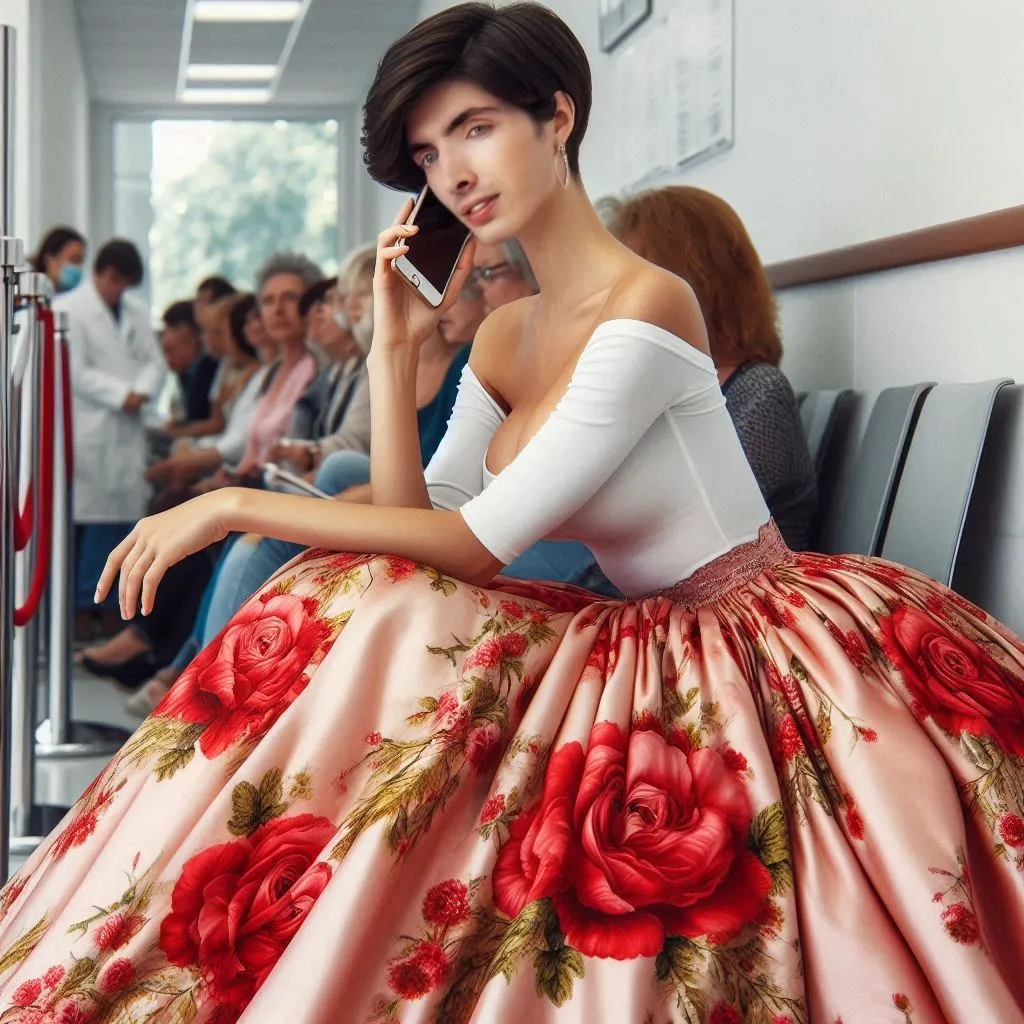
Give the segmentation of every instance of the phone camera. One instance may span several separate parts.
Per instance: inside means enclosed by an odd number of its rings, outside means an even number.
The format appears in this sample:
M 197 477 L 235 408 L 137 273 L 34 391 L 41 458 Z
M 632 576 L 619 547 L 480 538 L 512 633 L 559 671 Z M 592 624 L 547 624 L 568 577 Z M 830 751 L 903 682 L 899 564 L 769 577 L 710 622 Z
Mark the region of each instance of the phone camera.
M 417 274 L 412 274 L 411 281 L 414 286 L 418 288 L 422 282 Z

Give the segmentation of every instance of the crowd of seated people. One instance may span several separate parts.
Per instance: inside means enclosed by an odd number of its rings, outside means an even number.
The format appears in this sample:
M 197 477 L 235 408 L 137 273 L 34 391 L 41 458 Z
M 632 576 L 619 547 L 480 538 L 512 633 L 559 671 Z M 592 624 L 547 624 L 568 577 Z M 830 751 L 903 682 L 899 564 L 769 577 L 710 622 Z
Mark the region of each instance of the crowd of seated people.
M 350 253 L 337 277 L 326 278 L 309 259 L 290 253 L 275 254 L 257 271 L 255 294 L 240 293 L 220 276 L 203 280 L 194 298 L 173 303 L 164 313 L 159 346 L 177 388 L 171 416 L 149 433 L 151 459 L 144 476 L 151 489 L 148 512 L 158 512 L 202 492 L 230 485 L 318 492 L 337 501 L 370 502 L 370 407 L 367 362 L 373 335 L 374 246 Z M 782 354 L 775 299 L 755 249 L 739 217 L 722 199 L 692 187 L 667 187 L 601 203 L 602 215 L 623 244 L 688 281 L 701 303 L 726 405 L 769 506 L 791 548 L 805 548 L 816 501 L 816 481 L 792 389 L 778 365 Z M 273 538 L 230 536 L 222 544 L 187 558 L 168 573 L 152 613 L 79 652 L 84 667 L 129 689 L 128 708 L 148 715 L 202 646 L 214 641 L 233 614 L 300 549 Z M 472 277 L 421 351 L 417 371 L 418 422 L 422 464 L 426 466 L 442 440 L 474 336 L 486 316 L 500 307 L 536 293 L 537 284 L 522 249 L 512 241 L 496 246 L 477 246 Z M 554 579 L 616 596 L 587 548 L 573 541 L 541 541 L 503 571 L 527 579 Z M 267 463 L 287 472 L 268 475 Z

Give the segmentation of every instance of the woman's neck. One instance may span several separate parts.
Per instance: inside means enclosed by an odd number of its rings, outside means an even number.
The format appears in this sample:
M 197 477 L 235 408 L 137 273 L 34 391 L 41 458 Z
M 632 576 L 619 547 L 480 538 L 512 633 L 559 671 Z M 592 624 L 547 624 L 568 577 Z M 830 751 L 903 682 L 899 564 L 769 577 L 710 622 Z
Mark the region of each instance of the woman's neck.
M 303 340 L 298 342 L 290 342 L 283 345 L 280 350 L 280 358 L 283 368 L 289 369 L 295 366 L 308 353 Z
M 439 331 L 435 331 L 420 348 L 420 361 L 427 364 L 450 363 L 457 351 L 463 346 L 459 345 L 454 346 L 447 343 Z
M 611 286 L 622 273 L 624 249 L 605 227 L 579 182 L 574 177 L 567 188 L 554 192 L 519 233 L 518 238 L 526 253 L 540 288 L 539 305 L 549 312 L 564 312 Z

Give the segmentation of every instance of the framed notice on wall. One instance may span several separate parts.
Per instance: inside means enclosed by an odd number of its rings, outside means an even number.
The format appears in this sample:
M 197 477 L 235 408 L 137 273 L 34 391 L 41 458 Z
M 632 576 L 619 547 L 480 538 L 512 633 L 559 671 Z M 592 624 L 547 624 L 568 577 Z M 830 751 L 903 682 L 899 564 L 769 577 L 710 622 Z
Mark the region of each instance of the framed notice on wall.
M 667 9 L 648 30 L 633 38 L 615 54 L 618 103 L 619 177 L 623 190 L 633 189 L 707 158 L 732 146 L 733 140 L 734 72 L 734 0 L 661 0 Z
M 631 32 L 651 15 L 653 0 L 599 0 L 599 32 L 601 49 L 606 52 L 612 50 Z

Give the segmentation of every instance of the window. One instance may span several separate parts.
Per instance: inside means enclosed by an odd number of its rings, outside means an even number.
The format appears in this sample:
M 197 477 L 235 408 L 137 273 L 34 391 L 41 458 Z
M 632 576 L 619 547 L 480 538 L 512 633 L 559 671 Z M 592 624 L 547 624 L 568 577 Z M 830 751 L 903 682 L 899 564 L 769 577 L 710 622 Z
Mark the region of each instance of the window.
M 145 289 L 156 318 L 172 301 L 193 296 L 197 282 L 212 274 L 222 274 L 240 288 L 252 288 L 255 271 L 267 256 L 278 250 L 300 251 L 319 264 L 327 276 L 338 269 L 338 125 L 336 121 L 160 121 L 144 123 L 118 122 L 114 130 L 114 231 L 135 241 L 147 257 L 148 285 Z

